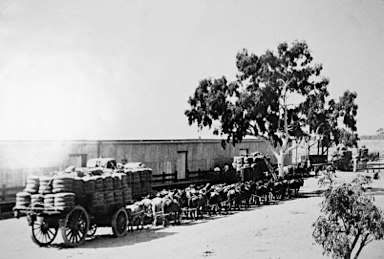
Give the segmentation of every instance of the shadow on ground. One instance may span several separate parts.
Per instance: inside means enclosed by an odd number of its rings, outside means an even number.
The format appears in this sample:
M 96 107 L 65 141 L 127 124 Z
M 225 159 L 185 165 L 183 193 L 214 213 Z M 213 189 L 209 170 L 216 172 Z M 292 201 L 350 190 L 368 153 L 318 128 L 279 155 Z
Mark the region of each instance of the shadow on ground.
M 110 234 L 97 234 L 91 238 L 87 238 L 84 244 L 74 249 L 107 248 L 118 247 L 122 247 L 134 245 L 138 243 L 149 242 L 153 240 L 162 238 L 176 234 L 175 232 L 159 232 L 158 229 L 145 229 L 141 231 L 131 232 L 126 234 L 128 235 L 121 237 L 117 238 Z M 50 247 L 55 247 L 59 249 L 64 249 L 69 248 L 62 243 L 54 244 Z
M 168 227 L 164 227 L 160 225 L 155 227 L 150 224 L 146 225 L 143 230 L 135 230 L 132 232 L 128 232 L 125 236 L 117 238 L 110 233 L 104 234 L 98 234 L 97 231 L 95 236 L 91 238 L 87 238 L 85 244 L 73 249 L 92 249 L 114 247 L 122 247 L 129 246 L 171 236 L 178 233 L 176 232 L 172 232 L 172 227 L 175 226 L 172 219 Z M 232 215 L 246 211 L 260 210 L 265 207 L 269 206 L 273 206 L 299 199 L 305 198 L 318 197 L 322 193 L 318 191 L 303 193 L 300 192 L 297 196 L 293 196 L 289 199 L 281 200 L 272 200 L 267 204 L 257 205 L 253 204 L 246 208 L 243 207 L 239 210 L 222 211 L 212 215 L 205 214 L 194 220 L 191 218 L 185 218 L 183 215 L 181 227 L 188 227 L 206 223 L 213 220 L 218 220 L 222 218 L 231 217 Z M 64 249 L 68 248 L 62 243 L 56 244 L 56 243 L 49 246 L 58 249 Z M 302 212 L 290 212 L 294 214 Z

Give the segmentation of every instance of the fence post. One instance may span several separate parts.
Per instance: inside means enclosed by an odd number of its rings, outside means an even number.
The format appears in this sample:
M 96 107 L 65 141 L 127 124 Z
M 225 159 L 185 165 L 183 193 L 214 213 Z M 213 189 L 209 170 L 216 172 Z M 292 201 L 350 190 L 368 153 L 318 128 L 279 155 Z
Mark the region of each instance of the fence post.
M 4 183 L 2 186 L 2 192 L 1 190 L 2 195 L 2 199 L 4 202 L 6 195 L 6 188 L 5 190 L 6 186 Z
M 177 170 L 175 170 L 174 177 L 174 182 L 177 182 L 178 181 L 177 174 Z
M 164 185 L 165 181 L 165 176 L 166 178 L 165 173 L 166 172 L 163 172 L 162 177 L 162 182 Z

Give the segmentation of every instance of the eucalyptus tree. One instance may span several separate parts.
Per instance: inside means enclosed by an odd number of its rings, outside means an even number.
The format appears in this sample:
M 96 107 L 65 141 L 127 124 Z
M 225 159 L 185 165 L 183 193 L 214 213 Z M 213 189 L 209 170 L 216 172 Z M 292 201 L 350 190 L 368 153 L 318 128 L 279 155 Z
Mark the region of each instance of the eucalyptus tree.
M 315 124 L 317 129 L 316 133 L 318 133 L 316 137 L 312 143 L 307 143 L 307 145 L 320 144 L 320 146 L 325 148 L 325 152 L 330 146 L 335 145 L 342 144 L 348 147 L 357 147 L 359 138 L 357 133 L 356 118 L 358 106 L 355 102 L 357 96 L 356 92 L 351 92 L 348 90 L 343 93 L 337 102 L 333 99 L 328 101 L 326 108 L 319 114 L 315 115 L 315 119 L 310 120 Z
M 321 204 L 321 214 L 313 224 L 314 229 L 312 234 L 316 243 L 321 244 L 324 250 L 323 254 L 330 255 L 334 258 L 345 259 L 358 258 L 363 248 L 374 240 L 380 240 L 384 239 L 384 214 L 382 210 L 373 203 L 373 198 L 366 194 L 366 187 L 372 180 L 363 176 L 359 175 L 350 183 L 345 183 L 334 185 L 332 180 L 328 183 L 330 184 L 324 195 L 324 199 Z
M 235 145 L 241 142 L 247 136 L 253 136 L 263 139 L 278 161 L 279 175 L 283 176 L 284 159 L 289 152 L 294 149 L 306 139 L 327 135 L 331 138 L 333 130 L 337 125 L 337 119 L 344 114 L 335 112 L 341 110 L 336 102 L 327 103 L 326 99 L 329 95 L 327 88 L 329 79 L 321 75 L 323 68 L 321 64 L 314 64 L 312 54 L 305 42 L 296 41 L 289 45 L 285 42 L 278 44 L 277 52 L 268 50 L 263 54 L 258 56 L 244 49 L 236 55 L 236 65 L 238 70 L 235 81 L 228 81 L 225 76 L 216 79 L 210 78 L 201 80 L 194 93 L 188 100 L 190 107 L 185 113 L 191 126 L 195 122 L 199 128 L 209 128 L 213 130 L 213 134 L 224 137 L 222 143 L 225 148 L 227 142 Z

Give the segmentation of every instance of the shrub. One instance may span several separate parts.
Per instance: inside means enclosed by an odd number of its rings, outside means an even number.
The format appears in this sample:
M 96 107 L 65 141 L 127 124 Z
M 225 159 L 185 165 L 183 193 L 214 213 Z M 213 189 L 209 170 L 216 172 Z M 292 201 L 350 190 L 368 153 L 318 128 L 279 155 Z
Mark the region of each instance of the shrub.
M 369 179 L 359 176 L 350 183 L 344 183 L 337 186 L 331 186 L 325 193 L 325 198 L 321 204 L 321 214 L 317 220 L 313 224 L 314 227 L 313 236 L 316 242 L 323 246 L 324 252 L 323 254 L 330 255 L 334 258 L 338 258 L 347 259 L 352 258 L 353 254 L 355 259 L 358 257 L 363 247 L 374 240 L 383 239 L 384 233 L 384 212 L 373 204 L 373 199 L 365 194 L 364 184 L 369 183 Z

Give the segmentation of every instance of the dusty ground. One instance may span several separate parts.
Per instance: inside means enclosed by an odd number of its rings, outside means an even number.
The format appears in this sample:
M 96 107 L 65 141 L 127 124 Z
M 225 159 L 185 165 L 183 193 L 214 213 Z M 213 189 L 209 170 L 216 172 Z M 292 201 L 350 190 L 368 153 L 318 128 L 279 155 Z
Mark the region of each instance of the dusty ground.
M 98 230 L 94 239 L 88 239 L 82 247 L 67 249 L 61 247 L 62 240 L 60 231 L 53 245 L 47 248 L 39 248 L 32 241 L 29 236 L 30 229 L 25 218 L 0 221 L 0 258 L 49 258 L 53 259 L 70 258 L 92 259 L 111 258 L 235 258 L 328 258 L 322 255 L 322 248 L 315 243 L 311 235 L 313 230 L 312 224 L 319 215 L 319 204 L 322 200 L 321 196 L 289 200 L 278 204 L 251 208 L 246 211 L 236 212 L 226 215 L 207 218 L 194 222 L 184 221 L 182 226 L 171 226 L 167 228 L 158 227 L 154 228 L 148 226 L 144 231 L 131 233 L 121 238 L 114 238 L 110 236 L 112 232 L 110 228 L 102 228 Z M 370 243 L 362 252 L 360 258 L 378 259 L 384 257 L 384 241 Z M 384 209 L 384 173 L 381 173 L 381 179 L 373 182 L 372 187 L 381 189 L 374 189 L 375 203 Z M 318 189 L 316 178 L 308 178 L 301 192 L 311 192 Z M 357 173 L 344 173 L 338 172 L 339 178 L 350 181 Z

